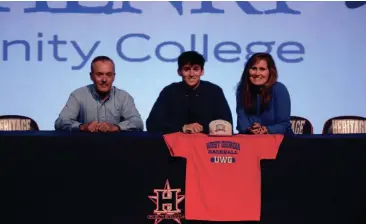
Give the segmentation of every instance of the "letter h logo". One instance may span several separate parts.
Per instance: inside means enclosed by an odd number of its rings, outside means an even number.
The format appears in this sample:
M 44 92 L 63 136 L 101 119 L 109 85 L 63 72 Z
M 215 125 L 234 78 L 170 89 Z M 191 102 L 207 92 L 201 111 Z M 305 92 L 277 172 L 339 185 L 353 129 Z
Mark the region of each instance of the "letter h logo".
M 178 206 L 180 202 L 181 203 L 185 196 L 184 195 L 180 195 L 181 189 L 171 189 L 170 185 L 168 180 L 167 179 L 164 189 L 154 189 L 155 196 L 149 196 L 149 197 L 156 205 L 156 209 L 154 210 L 154 214 L 163 214 L 170 215 L 174 214 L 181 213 L 181 211 Z
M 179 211 L 177 203 L 178 199 L 177 197 L 179 192 L 175 189 L 167 190 L 163 189 L 165 190 L 154 190 L 157 196 L 156 210 L 154 210 L 154 213 L 174 213 L 181 212 Z

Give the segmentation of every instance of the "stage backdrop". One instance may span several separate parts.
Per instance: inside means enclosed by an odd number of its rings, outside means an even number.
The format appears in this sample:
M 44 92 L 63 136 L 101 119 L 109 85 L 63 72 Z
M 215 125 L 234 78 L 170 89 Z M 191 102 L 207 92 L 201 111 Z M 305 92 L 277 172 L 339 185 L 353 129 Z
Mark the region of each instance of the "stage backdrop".
M 116 63 L 116 75 L 115 85 L 127 91 L 134 97 L 137 107 L 145 121 L 161 89 L 165 86 L 180 79 L 176 72 L 177 67 L 176 58 L 184 50 L 196 50 L 204 55 L 207 61 L 203 78 L 221 86 L 230 105 L 236 127 L 235 96 L 235 88 L 240 77 L 246 61 L 253 52 L 263 51 L 270 52 L 276 61 L 279 72 L 279 80 L 287 86 L 292 99 L 292 115 L 305 117 L 313 123 L 315 133 L 320 133 L 324 123 L 330 117 L 341 115 L 357 115 L 366 116 L 366 104 L 364 98 L 366 94 L 366 27 L 366 6 L 362 3 L 329 2 L 177 2 L 0 2 L 0 74 L 1 78 L 0 99 L 0 114 L 13 114 L 26 115 L 35 119 L 42 130 L 54 130 L 54 122 L 73 89 L 89 84 L 90 63 L 93 57 L 100 55 L 110 56 Z

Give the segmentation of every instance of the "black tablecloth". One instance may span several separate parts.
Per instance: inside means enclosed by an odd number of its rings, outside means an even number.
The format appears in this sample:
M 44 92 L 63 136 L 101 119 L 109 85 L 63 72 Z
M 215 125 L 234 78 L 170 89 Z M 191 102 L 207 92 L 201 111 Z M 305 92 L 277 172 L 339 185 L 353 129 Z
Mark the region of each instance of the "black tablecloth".
M 185 159 L 171 157 L 161 136 L 142 132 L 138 133 L 98 134 L 42 132 L 0 132 L 0 200 L 1 208 L 0 223 L 9 224 L 13 223 L 82 224 L 153 224 L 154 220 L 146 218 L 155 210 L 155 204 L 148 196 L 154 195 L 154 189 L 163 189 L 167 179 L 172 188 L 181 188 L 184 195 L 185 173 Z M 262 161 L 262 211 L 261 224 L 303 224 L 326 223 L 359 224 L 366 223 L 366 137 L 356 135 L 326 136 L 284 136 L 276 161 Z M 171 220 L 164 220 L 159 223 L 177 223 Z M 184 199 L 180 206 L 184 213 Z M 182 223 L 189 223 L 183 219 Z

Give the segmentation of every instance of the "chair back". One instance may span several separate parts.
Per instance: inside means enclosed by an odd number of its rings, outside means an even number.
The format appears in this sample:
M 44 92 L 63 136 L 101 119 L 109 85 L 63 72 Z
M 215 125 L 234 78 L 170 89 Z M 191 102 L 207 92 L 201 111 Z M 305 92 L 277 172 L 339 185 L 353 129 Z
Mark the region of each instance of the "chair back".
M 291 128 L 294 134 L 298 135 L 305 134 L 313 134 L 313 127 L 310 121 L 307 119 L 303 117 L 297 116 L 291 116 L 290 120 L 291 124 Z
M 39 128 L 37 123 L 31 118 L 25 116 L 17 115 L 2 115 L 4 116 L 0 116 L 0 131 L 39 131 Z
M 323 127 L 323 131 L 322 132 L 324 135 L 329 134 L 361 134 L 366 133 L 366 119 L 365 117 L 357 116 L 352 116 L 348 115 L 350 116 L 340 116 L 331 118 L 326 121 Z

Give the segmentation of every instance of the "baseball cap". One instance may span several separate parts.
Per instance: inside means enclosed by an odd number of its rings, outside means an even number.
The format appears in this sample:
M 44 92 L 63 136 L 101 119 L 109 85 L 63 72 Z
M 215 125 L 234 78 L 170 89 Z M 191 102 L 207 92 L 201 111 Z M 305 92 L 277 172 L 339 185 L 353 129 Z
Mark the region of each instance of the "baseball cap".
M 230 123 L 230 122 L 223 120 L 214 120 L 209 123 L 209 134 L 212 135 L 219 135 L 228 136 L 232 135 L 232 126 Z

